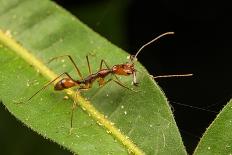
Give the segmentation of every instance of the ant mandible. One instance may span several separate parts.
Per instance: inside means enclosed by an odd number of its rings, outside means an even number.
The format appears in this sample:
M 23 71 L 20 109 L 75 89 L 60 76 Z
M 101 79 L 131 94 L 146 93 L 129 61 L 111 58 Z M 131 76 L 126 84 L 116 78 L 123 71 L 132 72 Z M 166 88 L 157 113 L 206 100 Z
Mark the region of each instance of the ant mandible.
M 101 86 L 105 85 L 111 81 L 112 81 L 121 86 L 132 91 L 136 91 L 126 86 L 122 83 L 120 81 L 117 75 L 128 76 L 132 75 L 133 79 L 132 83 L 134 86 L 138 86 L 138 84 L 136 78 L 136 70 L 134 66 L 134 63 L 137 59 L 138 54 L 140 53 L 143 48 L 159 39 L 164 36 L 174 34 L 174 32 L 167 32 L 162 34 L 145 44 L 139 49 L 135 55 L 130 55 L 129 60 L 131 61 L 121 64 L 117 64 L 110 68 L 106 62 L 106 61 L 102 59 L 100 63 L 100 67 L 98 71 L 96 73 L 92 73 L 88 57 L 87 55 L 86 58 L 88 66 L 89 75 L 88 76 L 84 78 L 81 73 L 79 69 L 70 55 L 64 55 L 52 58 L 49 62 L 50 62 L 58 58 L 64 57 L 68 57 L 71 62 L 76 70 L 78 75 L 80 78 L 80 80 L 75 80 L 66 72 L 63 73 L 45 85 L 29 98 L 27 101 L 31 100 L 34 96 L 51 84 L 62 76 L 65 75 L 68 77 L 63 78 L 56 83 L 55 82 L 54 90 L 58 91 L 70 88 L 76 86 L 78 87 L 78 90 L 87 90 L 91 88 L 93 83 L 97 80 L 97 81 L 100 87 Z M 179 75 L 171 75 L 153 76 L 153 78 L 173 77 L 184 76 L 192 76 L 192 74 L 183 74 Z M 74 103 L 72 107 L 71 118 L 71 127 L 72 129 L 73 116 L 73 112 L 76 107 L 76 103 L 74 100 Z M 111 74 L 115 77 L 115 79 L 111 78 L 109 80 L 105 81 L 105 77 L 106 77 Z M 103 63 L 106 67 L 107 68 L 103 68 Z

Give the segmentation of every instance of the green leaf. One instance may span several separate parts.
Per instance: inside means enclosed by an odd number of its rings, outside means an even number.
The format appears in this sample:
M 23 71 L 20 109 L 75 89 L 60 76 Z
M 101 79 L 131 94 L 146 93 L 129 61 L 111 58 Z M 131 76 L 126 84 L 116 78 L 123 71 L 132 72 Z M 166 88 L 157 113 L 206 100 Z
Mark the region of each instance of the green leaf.
M 17 104 L 17 102 L 24 101 L 30 97 L 47 82 L 51 80 L 56 76 L 64 72 L 68 72 L 75 79 L 79 79 L 71 63 L 66 59 L 59 60 L 50 64 L 45 63 L 51 58 L 56 56 L 68 54 L 72 56 L 84 76 L 88 76 L 88 71 L 85 56 L 90 55 L 90 63 L 93 71 L 98 71 L 101 59 L 106 60 L 110 66 L 126 62 L 127 54 L 88 28 L 77 19 L 52 2 L 45 0 L 38 1 L 34 0 L 0 0 L 0 17 L 0 60 L 0 97 L 3 103 L 14 116 L 30 128 L 43 136 L 63 146 L 73 152 L 80 154 L 126 154 L 130 153 L 139 154 L 186 154 L 180 135 L 169 106 L 163 93 L 147 72 L 141 65 L 137 63 L 139 87 L 135 88 L 138 92 L 133 92 L 123 88 L 114 83 L 110 83 L 99 89 L 96 83 L 92 89 L 77 94 L 77 98 L 74 97 L 73 90 L 68 90 L 66 92 L 55 92 L 51 86 L 38 94 L 29 102 L 22 104 Z M 74 128 L 70 135 L 70 115 L 73 102 L 72 97 L 80 106 L 75 111 L 73 124 Z M 131 77 L 123 77 L 121 81 L 131 88 Z M 63 99 L 67 92 L 71 94 L 68 100 Z
M 230 100 L 230 101 L 223 109 L 214 121 L 206 131 L 203 136 L 196 149 L 194 154 L 196 155 L 200 155 L 223 154 L 231 154 L 232 152 L 232 138 L 231 140 L 232 134 L 231 130 L 232 126 L 232 111 L 231 113 L 232 105 L 232 100 Z

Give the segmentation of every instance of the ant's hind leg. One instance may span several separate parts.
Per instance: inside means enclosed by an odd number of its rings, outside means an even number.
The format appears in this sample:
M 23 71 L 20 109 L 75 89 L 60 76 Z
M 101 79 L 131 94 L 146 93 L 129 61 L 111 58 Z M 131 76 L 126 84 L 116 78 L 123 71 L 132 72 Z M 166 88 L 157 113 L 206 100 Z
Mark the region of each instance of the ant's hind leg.
M 76 104 L 75 98 L 77 97 L 77 93 L 76 91 L 75 95 L 72 106 L 71 113 L 70 125 L 71 127 L 69 132 L 70 136 L 72 134 L 73 126 L 73 117 L 74 111 L 77 107 L 77 102 Z
M 74 81 L 70 75 L 66 72 L 65 72 L 61 74 L 51 81 L 47 83 L 40 89 L 31 96 L 26 102 L 30 101 L 34 96 L 38 94 L 38 93 L 46 88 L 55 81 L 62 76 L 65 75 L 70 78 L 70 79 Z M 19 102 L 22 103 L 24 102 Z

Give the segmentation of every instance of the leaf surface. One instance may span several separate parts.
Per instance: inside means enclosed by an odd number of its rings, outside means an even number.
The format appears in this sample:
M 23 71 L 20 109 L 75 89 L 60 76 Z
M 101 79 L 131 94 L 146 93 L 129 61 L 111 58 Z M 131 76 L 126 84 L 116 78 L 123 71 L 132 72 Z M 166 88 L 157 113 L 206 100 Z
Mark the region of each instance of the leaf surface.
M 112 82 L 99 89 L 96 83 L 91 90 L 82 92 L 74 99 L 79 105 L 74 114 L 74 128 L 71 135 L 69 134 L 70 126 L 70 115 L 73 102 L 72 97 L 64 101 L 65 92 L 55 92 L 51 86 L 38 94 L 30 102 L 23 104 L 15 104 L 17 102 L 26 100 L 45 84 L 59 74 L 67 72 L 75 79 L 79 79 L 72 65 L 67 59 L 63 59 L 47 64 L 48 60 L 53 57 L 67 54 L 71 55 L 85 77 L 88 75 L 88 70 L 85 56 L 89 54 L 92 71 L 96 72 L 99 68 L 101 59 L 105 59 L 110 66 L 126 62 L 127 53 L 112 44 L 91 30 L 70 14 L 52 2 L 45 0 L 38 1 L 32 0 L 0 0 L 0 64 L 0 98 L 9 111 L 17 118 L 33 130 L 45 137 L 63 146 L 73 152 L 80 154 L 128 154 L 128 151 L 137 154 L 186 154 L 179 132 L 166 99 L 163 93 L 158 86 L 143 67 L 139 63 L 135 63 L 138 74 L 139 87 L 135 88 L 138 92 L 133 92 L 119 86 Z M 131 88 L 131 77 L 123 77 L 121 81 Z M 68 90 L 72 93 L 76 90 Z
M 232 134 L 231 130 L 232 126 L 232 111 L 231 113 L 232 105 L 232 99 L 222 110 L 214 121 L 206 131 L 203 136 L 196 149 L 194 154 L 197 155 L 202 155 L 221 154 L 231 154 L 232 152 L 232 138 L 231 140 Z

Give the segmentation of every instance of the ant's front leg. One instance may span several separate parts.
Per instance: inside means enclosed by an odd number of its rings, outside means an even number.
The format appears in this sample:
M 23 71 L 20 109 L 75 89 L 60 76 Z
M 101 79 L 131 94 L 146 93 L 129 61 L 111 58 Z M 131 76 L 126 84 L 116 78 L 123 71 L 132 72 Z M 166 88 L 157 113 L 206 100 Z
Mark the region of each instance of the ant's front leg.
M 133 74 L 133 79 L 132 83 L 134 86 L 138 86 L 140 84 L 137 82 L 136 75 L 136 69 Z
M 103 84 L 100 86 L 105 86 L 107 84 L 112 81 L 119 85 L 120 86 L 131 91 L 136 92 L 137 92 L 137 91 L 133 89 L 126 86 L 126 85 L 119 81 L 111 78 L 112 79 L 110 79 L 105 82 L 103 78 L 104 83 L 100 83 Z M 101 80 L 101 82 L 102 82 L 102 81 Z M 99 85 L 100 85 L 100 84 L 99 83 Z

